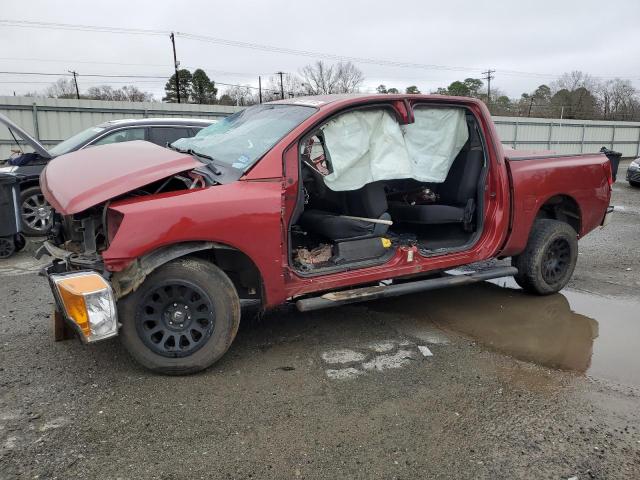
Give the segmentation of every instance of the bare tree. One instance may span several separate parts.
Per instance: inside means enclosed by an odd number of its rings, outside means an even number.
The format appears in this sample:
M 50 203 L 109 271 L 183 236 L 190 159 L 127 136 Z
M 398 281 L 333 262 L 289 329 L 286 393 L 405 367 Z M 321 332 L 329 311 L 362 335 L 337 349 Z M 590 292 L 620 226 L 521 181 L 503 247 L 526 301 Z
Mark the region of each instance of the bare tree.
M 115 89 L 108 85 L 102 85 L 100 86 L 90 87 L 84 97 L 90 99 L 112 101 L 120 101 L 139 102 L 152 101 L 154 97 L 152 93 L 142 91 L 136 87 L 132 85 L 125 86 L 119 89 Z
M 610 119 L 630 120 L 633 115 L 637 110 L 638 99 L 637 92 L 629 80 L 613 79 L 598 84 L 595 90 L 597 101 L 603 118 Z
M 70 79 L 64 78 L 60 78 L 54 83 L 45 90 L 45 96 L 52 98 L 76 98 L 76 91 L 74 82 Z
M 578 89 L 579 88 L 585 88 L 586 90 L 593 91 L 596 85 L 596 81 L 589 75 L 581 71 L 565 72 L 560 78 L 551 84 L 552 89 L 554 93 L 560 90 L 567 90 L 570 92 Z
M 288 73 L 283 76 L 283 89 L 285 98 L 299 96 L 305 94 L 305 89 L 301 78 L 293 74 Z M 263 89 L 263 102 L 278 100 L 281 98 L 280 76 L 270 76 L 266 84 L 266 88 Z
M 349 62 L 345 63 L 341 62 L 335 65 L 327 65 L 321 60 L 303 67 L 300 73 L 306 93 L 315 95 L 319 94 L 348 93 L 357 92 L 364 80 L 364 75 L 353 63 Z
M 340 62 L 335 66 L 337 89 L 339 93 L 347 93 L 358 92 L 360 87 L 364 81 L 364 76 L 361 70 L 360 70 L 351 62 L 345 62 L 347 63 Z
M 226 90 L 225 95 L 229 97 L 232 101 L 234 105 L 241 106 L 246 106 L 255 104 L 257 102 L 251 90 L 250 86 L 247 85 L 243 86 L 236 86 L 230 87 Z
M 336 85 L 337 81 L 333 66 L 327 65 L 321 59 L 313 64 L 307 65 L 301 69 L 300 73 L 302 77 L 304 86 L 306 93 L 312 95 L 336 93 Z

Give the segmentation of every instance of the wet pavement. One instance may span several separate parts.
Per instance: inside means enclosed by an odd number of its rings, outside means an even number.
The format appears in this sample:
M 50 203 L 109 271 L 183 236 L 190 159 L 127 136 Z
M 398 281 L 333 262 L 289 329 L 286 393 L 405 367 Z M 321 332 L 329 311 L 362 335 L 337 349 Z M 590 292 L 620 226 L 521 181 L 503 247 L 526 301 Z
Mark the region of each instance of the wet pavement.
M 640 387 L 640 302 L 570 290 L 544 297 L 531 296 L 521 291 L 512 278 L 507 278 L 485 283 L 400 298 L 372 305 L 372 309 L 429 321 L 446 331 L 469 337 L 496 351 L 547 367 L 573 371 L 616 384 Z
M 548 297 L 532 297 L 514 288 L 512 281 L 500 281 L 303 314 L 285 307 L 257 320 L 245 317 L 235 343 L 220 363 L 200 374 L 187 377 L 163 377 L 146 372 L 131 360 L 116 338 L 88 347 L 77 341 L 53 342 L 49 317 L 53 302 L 45 282 L 36 275 L 41 263 L 24 253 L 0 264 L 0 479 L 155 479 L 264 478 L 531 479 L 640 479 L 640 257 L 638 253 L 640 224 L 640 192 L 620 183 L 615 186 L 614 203 L 626 207 L 606 229 L 594 232 L 580 242 L 581 255 L 569 289 Z

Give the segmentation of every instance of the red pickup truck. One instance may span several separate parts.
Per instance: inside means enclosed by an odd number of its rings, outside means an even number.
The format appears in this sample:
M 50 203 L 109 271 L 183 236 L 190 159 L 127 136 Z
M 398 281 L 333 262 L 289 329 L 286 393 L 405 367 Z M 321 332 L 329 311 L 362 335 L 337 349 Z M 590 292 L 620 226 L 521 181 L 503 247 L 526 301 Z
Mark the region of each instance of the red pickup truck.
M 56 324 L 71 326 L 85 343 L 118 335 L 132 356 L 148 369 L 168 374 L 191 373 L 212 365 L 228 350 L 236 334 L 243 306 L 255 304 L 264 310 L 293 301 L 301 312 L 512 275 L 524 290 L 543 295 L 559 291 L 568 283 L 577 261 L 578 239 L 607 221 L 613 179 L 609 161 L 603 154 L 569 155 L 504 150 L 484 103 L 471 98 L 418 95 L 354 95 L 294 98 L 250 107 L 165 148 L 142 141 L 95 147 L 61 156 L 50 162 L 40 177 L 43 192 L 57 213 L 50 237 L 40 252 L 55 257 L 46 271 L 57 304 Z M 489 259 L 511 257 L 511 265 L 453 274 L 454 268 Z

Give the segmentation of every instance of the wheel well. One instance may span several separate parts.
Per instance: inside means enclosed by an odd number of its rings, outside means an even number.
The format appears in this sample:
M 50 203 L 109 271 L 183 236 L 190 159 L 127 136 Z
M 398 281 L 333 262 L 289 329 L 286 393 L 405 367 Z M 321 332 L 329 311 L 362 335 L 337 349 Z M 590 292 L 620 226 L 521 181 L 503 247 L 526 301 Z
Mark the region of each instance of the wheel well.
M 39 186 L 39 182 L 37 178 L 32 180 L 28 180 L 23 182 L 20 182 L 19 186 L 21 191 L 23 191 L 27 189 L 35 186 Z
M 192 255 L 208 260 L 224 271 L 229 277 L 233 283 L 241 299 L 262 299 L 262 281 L 260 273 L 253 261 L 244 253 L 239 250 L 223 246 L 214 246 L 213 248 L 196 252 Z
M 234 248 L 222 244 L 211 242 L 186 242 L 159 248 L 139 258 L 125 269 L 112 275 L 112 282 L 117 299 L 123 297 L 136 290 L 143 282 L 147 275 L 159 267 L 175 259 L 188 256 L 204 259 L 216 265 L 228 275 L 241 299 L 263 300 L 263 282 L 258 268 L 248 255 Z
M 579 206 L 575 200 L 571 197 L 566 195 L 557 195 L 548 199 L 541 207 L 535 219 L 553 219 L 565 222 L 566 223 L 573 227 L 577 234 L 579 234 L 581 230 L 581 214 Z

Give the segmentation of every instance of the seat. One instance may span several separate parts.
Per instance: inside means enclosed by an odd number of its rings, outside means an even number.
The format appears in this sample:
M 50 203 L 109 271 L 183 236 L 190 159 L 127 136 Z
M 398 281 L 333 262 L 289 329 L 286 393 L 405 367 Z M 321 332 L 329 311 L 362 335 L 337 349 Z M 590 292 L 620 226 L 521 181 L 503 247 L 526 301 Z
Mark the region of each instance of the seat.
M 371 222 L 349 217 L 358 217 L 382 220 L 391 220 L 390 214 L 386 212 L 388 207 L 384 185 L 379 182 L 374 182 L 354 191 L 342 192 L 342 199 L 344 215 L 316 209 L 305 210 L 300 218 L 299 223 L 305 230 L 317 234 L 334 241 L 382 236 L 388 229 L 389 225 L 381 223 Z
M 470 223 L 475 209 L 475 201 L 477 194 L 477 185 L 483 165 L 483 153 L 481 149 L 463 149 L 454 161 L 445 181 L 438 190 L 439 198 L 439 204 L 419 205 L 409 205 L 398 202 L 390 203 L 390 210 L 393 218 L 400 222 L 425 224 Z

